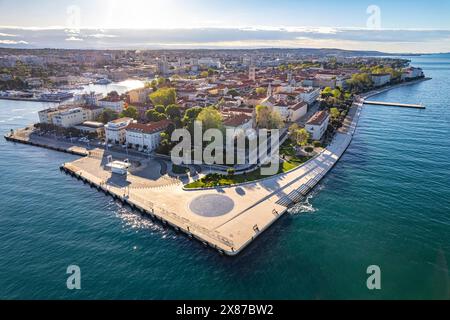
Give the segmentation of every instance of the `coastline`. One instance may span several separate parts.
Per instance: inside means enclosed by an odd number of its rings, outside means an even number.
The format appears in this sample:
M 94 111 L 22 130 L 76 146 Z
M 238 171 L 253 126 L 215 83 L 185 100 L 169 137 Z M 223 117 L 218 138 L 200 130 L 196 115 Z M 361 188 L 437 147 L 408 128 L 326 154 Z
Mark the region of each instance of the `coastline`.
M 141 190 L 130 187 L 126 196 L 125 189 L 104 183 L 102 179 L 78 165 L 79 160 L 63 165 L 62 170 L 98 190 L 104 192 L 120 202 L 127 205 L 176 230 L 184 233 L 190 238 L 194 238 L 218 251 L 222 254 L 233 256 L 237 255 L 250 245 L 258 237 L 288 211 L 292 205 L 301 201 L 310 193 L 321 180 L 336 164 L 350 145 L 357 127 L 363 105 L 362 101 L 355 101 L 343 128 L 336 135 L 332 143 L 315 158 L 289 172 L 272 177 L 263 180 L 227 188 L 217 188 L 206 190 L 195 190 L 187 192 L 178 186 L 173 186 L 156 190 Z M 189 211 L 189 205 L 199 197 L 219 193 L 226 196 L 235 202 L 235 210 L 222 217 L 206 219 L 198 218 Z M 45 145 L 19 139 L 5 135 L 5 140 L 29 144 L 41 147 L 46 147 L 57 151 L 68 152 L 65 148 L 53 148 Z M 366 93 L 364 98 L 382 93 L 400 87 L 397 85 Z M 420 79 L 419 81 L 404 83 L 400 86 L 416 84 L 427 79 Z M 245 197 L 236 195 L 239 189 L 245 190 Z M 87 153 L 82 159 L 90 159 L 89 153 Z M 257 232 L 253 227 L 257 225 Z

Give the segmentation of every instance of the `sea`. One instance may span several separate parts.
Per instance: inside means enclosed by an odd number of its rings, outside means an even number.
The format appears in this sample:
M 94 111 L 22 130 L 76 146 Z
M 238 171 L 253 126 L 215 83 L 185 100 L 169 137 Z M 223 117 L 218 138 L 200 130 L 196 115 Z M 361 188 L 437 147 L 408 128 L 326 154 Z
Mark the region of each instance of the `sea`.
M 326 299 L 450 299 L 450 55 L 410 56 L 413 66 L 421 67 L 432 80 L 388 91 L 371 99 L 382 101 L 425 104 L 426 110 L 373 106 L 364 107 L 354 139 L 344 156 L 306 200 L 281 219 L 237 257 L 225 257 L 116 203 L 110 198 L 59 172 L 60 165 L 77 157 L 39 148 L 0 141 L 0 299 Z M 39 120 L 36 112 L 52 104 L 0 100 L 0 134 L 6 134 L 12 129 L 24 127 Z M 80 267 L 81 290 L 67 289 L 67 268 L 72 265 Z M 380 289 L 370 290 L 367 285 L 369 266 L 378 266 L 380 273 Z M 88 89 L 106 92 L 112 89 L 122 92 L 135 84 L 125 83 L 117 85 L 92 87 Z

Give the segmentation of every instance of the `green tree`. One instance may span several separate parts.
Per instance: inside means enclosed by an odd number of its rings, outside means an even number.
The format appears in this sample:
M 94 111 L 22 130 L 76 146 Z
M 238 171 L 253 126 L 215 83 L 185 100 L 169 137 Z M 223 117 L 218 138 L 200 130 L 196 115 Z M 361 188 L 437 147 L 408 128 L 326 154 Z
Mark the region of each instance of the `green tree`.
M 156 105 L 162 105 L 165 107 L 169 105 L 174 104 L 176 103 L 177 97 L 175 88 L 161 88 L 156 91 L 150 94 L 149 97 L 153 104 Z
M 217 71 L 215 69 L 211 68 L 209 68 L 207 72 L 208 72 L 208 76 L 214 76 L 212 75 L 217 74 Z
M 352 92 L 356 93 L 360 93 L 368 90 L 372 88 L 373 84 L 373 82 L 369 74 L 367 73 L 360 73 L 352 75 L 352 77 L 348 82 Z
M 148 121 L 153 122 L 161 121 L 166 119 L 166 115 L 161 113 L 158 113 L 156 110 L 152 109 L 153 110 L 148 110 L 146 113 L 146 117 Z
M 174 104 L 167 106 L 167 109 L 166 107 L 165 112 L 169 119 L 175 120 L 176 119 L 181 117 L 181 110 L 179 106 Z
M 96 120 L 105 124 L 106 124 L 111 121 L 115 120 L 119 118 L 119 114 L 111 109 L 107 109 L 104 109 L 97 118 Z
M 278 129 L 282 128 L 283 124 L 283 121 L 281 116 L 280 113 L 272 108 L 265 106 L 261 105 L 257 105 L 256 108 L 256 123 L 258 128 L 263 129 Z
M 335 120 L 339 119 L 340 115 L 340 111 L 336 108 L 331 108 L 330 111 L 330 115 L 333 120 Z
M 156 107 L 154 108 L 156 112 L 161 113 L 165 113 L 166 109 L 163 105 L 156 105 L 158 106 L 154 106 Z
M 136 120 L 137 120 L 139 115 L 137 110 L 134 106 L 130 106 L 126 109 L 124 109 L 120 115 L 120 117 L 125 117 L 132 118 Z
M 206 130 L 214 128 L 217 129 L 222 129 L 223 127 L 223 120 L 221 115 L 219 111 L 213 107 L 212 106 L 210 107 L 204 108 L 198 115 L 196 120 L 202 122 L 203 128 L 203 130 Z
M 201 107 L 193 107 L 186 110 L 186 111 L 182 120 L 185 125 L 187 125 L 191 123 L 196 120 L 202 109 Z
M 255 93 L 258 95 L 265 95 L 267 91 L 266 88 L 260 87 L 259 87 L 255 89 Z
M 240 94 L 236 89 L 232 89 L 228 91 L 228 94 L 232 96 L 233 98 L 240 95 Z
M 321 97 L 323 98 L 327 98 L 332 96 L 333 94 L 331 87 L 326 87 L 322 90 Z
M 298 129 L 296 133 L 296 141 L 298 145 L 303 146 L 307 145 L 310 135 L 308 131 L 306 129 L 302 128 L 303 129 Z

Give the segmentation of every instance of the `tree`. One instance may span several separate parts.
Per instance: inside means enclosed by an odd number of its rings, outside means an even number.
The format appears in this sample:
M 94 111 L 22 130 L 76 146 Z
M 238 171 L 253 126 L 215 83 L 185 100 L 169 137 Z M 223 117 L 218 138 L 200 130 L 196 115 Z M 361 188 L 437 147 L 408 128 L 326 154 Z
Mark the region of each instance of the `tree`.
M 153 110 L 148 110 L 146 113 L 146 117 L 148 121 L 152 122 L 156 122 L 161 121 L 166 119 L 166 115 L 161 113 L 158 113 L 156 110 L 152 109 Z
M 119 118 L 119 114 L 111 109 L 107 109 L 109 108 L 103 110 L 96 120 L 105 124 L 111 121 L 115 120 Z
M 171 119 L 174 120 L 181 117 L 181 110 L 179 106 L 174 104 L 167 106 L 167 108 L 165 110 L 166 115 Z
M 133 106 L 129 106 L 128 108 L 123 110 L 123 111 L 120 115 L 120 117 L 125 117 L 132 118 L 136 120 L 138 119 L 138 113 L 137 109 Z
M 310 135 L 308 131 L 306 129 L 302 128 L 303 129 L 298 129 L 296 132 L 296 143 L 301 146 L 303 146 L 307 145 Z
M 156 112 L 161 113 L 165 113 L 166 108 L 162 105 L 156 105 L 158 106 L 154 106 L 156 107 L 154 108 Z
M 331 108 L 330 111 L 330 115 L 333 120 L 337 120 L 340 116 L 340 111 L 336 108 Z
M 265 106 L 261 105 L 257 105 L 256 108 L 256 119 L 257 127 L 261 129 L 280 129 L 283 125 L 283 120 L 279 112 L 270 107 Z
M 368 90 L 368 89 L 372 88 L 373 84 L 373 82 L 369 74 L 367 73 L 360 73 L 358 74 L 354 74 L 350 80 L 348 80 L 349 87 L 350 87 L 352 92 L 356 93 L 360 93 Z
M 209 75 L 208 71 L 204 71 L 200 73 L 200 77 L 203 78 L 207 78 Z
M 223 125 L 222 121 L 222 117 L 219 111 L 213 107 L 209 107 L 205 108 L 198 114 L 197 119 L 198 121 L 202 122 L 203 130 L 213 129 L 222 129 Z
M 326 87 L 322 90 L 321 97 L 323 98 L 327 98 L 332 96 L 333 95 L 331 87 Z
M 292 141 L 297 141 L 297 133 L 300 128 L 300 127 L 296 122 L 289 127 L 289 136 Z
M 208 76 L 212 76 L 218 72 L 214 69 L 213 68 L 209 68 L 207 72 L 208 72 Z
M 310 137 L 310 135 L 306 129 L 302 128 L 297 124 L 294 124 L 289 127 L 289 133 L 290 139 L 296 143 L 301 146 L 303 146 L 307 144 Z
M 202 108 L 200 107 L 195 107 L 187 109 L 182 120 L 185 125 L 187 125 L 192 122 L 195 121 L 202 110 Z
M 108 93 L 107 96 L 108 98 L 115 99 L 119 99 L 120 97 L 120 96 L 117 91 L 112 91 Z
M 232 89 L 228 91 L 228 94 L 232 96 L 233 98 L 240 95 L 240 94 L 236 89 Z
M 153 104 L 156 105 L 162 105 L 165 107 L 171 104 L 175 104 L 177 99 L 176 92 L 175 88 L 161 88 L 156 91 L 150 94 L 149 97 Z
M 266 88 L 260 87 L 259 87 L 255 89 L 255 93 L 260 96 L 263 95 L 265 95 L 267 91 Z

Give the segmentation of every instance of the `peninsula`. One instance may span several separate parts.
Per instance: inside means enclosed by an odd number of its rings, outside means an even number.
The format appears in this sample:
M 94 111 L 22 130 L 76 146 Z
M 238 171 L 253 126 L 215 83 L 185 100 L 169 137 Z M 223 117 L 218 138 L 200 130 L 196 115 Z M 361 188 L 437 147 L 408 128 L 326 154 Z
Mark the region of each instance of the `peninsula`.
M 76 93 L 70 101 L 39 112 L 39 123 L 8 133 L 5 137 L 8 141 L 28 144 L 83 156 L 73 162 L 62 164 L 61 170 L 97 190 L 111 196 L 119 202 L 181 232 L 226 255 L 237 255 L 273 224 L 293 205 L 303 200 L 307 195 L 334 166 L 349 146 L 355 132 L 365 99 L 386 90 L 427 80 L 421 69 L 412 67 L 406 60 L 386 58 L 308 57 L 282 58 L 252 55 L 233 64 L 233 52 L 222 58 L 201 57 L 193 58 L 188 52 L 182 61 L 169 52 L 154 59 L 154 70 L 156 77 L 141 88 L 122 94 L 113 91 L 104 96 L 95 92 Z M 268 148 L 279 150 L 275 157 L 280 170 L 270 176 L 260 174 L 267 161 L 251 163 L 249 146 L 245 145 L 246 156 L 244 163 L 190 163 L 175 164 L 170 156 L 175 144 L 170 138 L 176 129 L 191 132 L 196 120 L 211 129 L 230 130 L 237 132 L 280 131 L 279 139 Z

